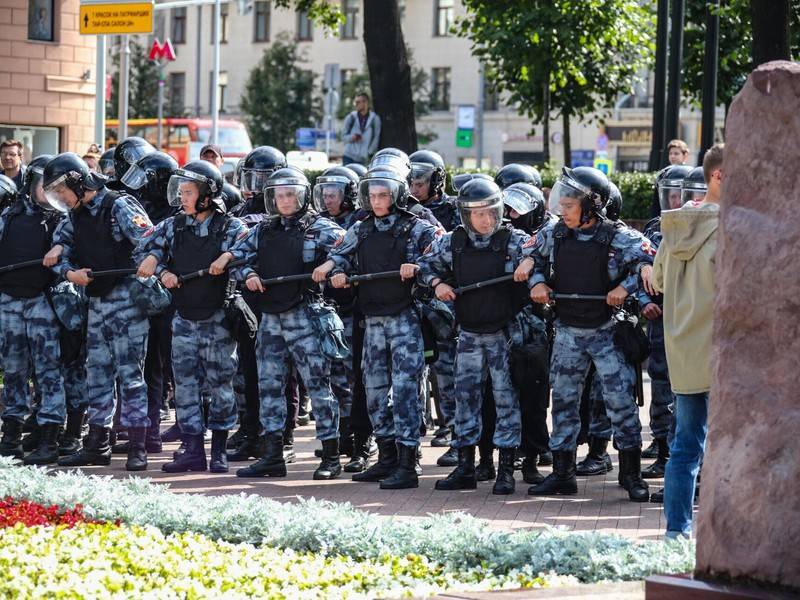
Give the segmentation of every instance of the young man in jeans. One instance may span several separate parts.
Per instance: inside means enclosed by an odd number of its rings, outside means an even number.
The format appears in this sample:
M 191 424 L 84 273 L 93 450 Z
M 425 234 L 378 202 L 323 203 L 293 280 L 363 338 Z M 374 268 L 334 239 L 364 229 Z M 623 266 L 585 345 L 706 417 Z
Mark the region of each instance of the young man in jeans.
M 664 509 L 667 522 L 666 537 L 691 536 L 693 501 L 698 474 L 706 440 L 708 397 L 711 381 L 710 363 L 714 296 L 714 266 L 719 215 L 719 201 L 722 176 L 723 144 L 717 144 L 707 151 L 703 161 L 703 170 L 708 189 L 704 199 L 687 202 L 681 209 L 662 212 L 662 241 L 651 274 L 648 269 L 644 270 L 645 287 L 664 294 L 665 343 L 671 383 L 675 398 L 676 431 L 665 473 Z

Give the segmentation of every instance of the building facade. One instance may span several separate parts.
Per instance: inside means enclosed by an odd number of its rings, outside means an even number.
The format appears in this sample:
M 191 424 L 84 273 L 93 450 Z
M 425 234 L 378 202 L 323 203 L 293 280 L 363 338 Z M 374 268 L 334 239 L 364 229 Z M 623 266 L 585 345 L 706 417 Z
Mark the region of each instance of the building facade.
M 288 35 L 296 40 L 307 61 L 305 67 L 319 75 L 320 95 L 326 65 L 337 64 L 344 79 L 366 69 L 365 49 L 363 41 L 363 0 L 341 0 L 341 7 L 347 18 L 338 36 L 326 35 L 322 27 L 312 24 L 304 14 L 274 7 L 270 0 L 254 0 L 247 15 L 240 13 L 238 2 L 223 2 L 221 24 L 221 63 L 219 103 L 225 117 L 240 117 L 238 103 L 251 69 L 259 60 L 264 50 L 280 35 Z M 403 32 L 415 65 L 426 71 L 433 110 L 417 122 L 417 130 L 432 133 L 433 140 L 425 146 L 442 153 L 447 163 L 471 168 L 477 164 L 475 135 L 471 147 L 460 147 L 456 142 L 456 118 L 459 105 L 479 105 L 480 73 L 478 60 L 470 54 L 470 41 L 453 35 L 448 31 L 454 20 L 466 14 L 460 0 L 405 0 L 401 5 Z M 213 63 L 213 5 L 166 10 L 158 16 L 155 34 L 159 39 L 170 38 L 178 58 L 168 66 L 167 84 L 173 98 L 182 98 L 188 114 L 208 115 L 211 102 L 211 70 Z M 615 168 L 622 170 L 646 170 L 650 149 L 650 132 L 652 97 L 650 81 L 646 80 L 636 93 L 622 98 L 603 124 L 573 122 L 570 128 L 573 164 L 590 164 L 599 151 L 611 159 Z M 503 103 L 503 99 L 489 90 L 484 95 L 483 166 L 498 165 L 513 161 L 534 163 L 542 161 L 542 129 Z M 681 118 L 681 137 L 694 149 L 700 140 L 700 114 L 686 107 Z M 550 124 L 550 157 L 559 163 L 563 160 L 563 125 L 559 118 Z M 331 155 L 341 154 L 342 144 L 334 144 Z
M 74 151 L 83 154 L 94 140 L 95 90 L 95 69 L 96 57 L 94 36 L 81 36 L 78 32 L 79 0 L 0 0 L 0 141 L 11 138 L 20 140 L 24 146 L 24 158 L 26 162 L 38 154 Z

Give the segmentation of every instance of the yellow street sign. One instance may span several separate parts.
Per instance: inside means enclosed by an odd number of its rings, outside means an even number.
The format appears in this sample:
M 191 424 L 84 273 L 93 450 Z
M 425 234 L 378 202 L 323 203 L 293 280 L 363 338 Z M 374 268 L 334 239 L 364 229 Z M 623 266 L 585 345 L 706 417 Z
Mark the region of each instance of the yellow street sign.
M 80 34 L 118 34 L 149 33 L 153 32 L 153 2 L 118 2 L 116 3 L 101 3 L 81 4 L 79 15 Z

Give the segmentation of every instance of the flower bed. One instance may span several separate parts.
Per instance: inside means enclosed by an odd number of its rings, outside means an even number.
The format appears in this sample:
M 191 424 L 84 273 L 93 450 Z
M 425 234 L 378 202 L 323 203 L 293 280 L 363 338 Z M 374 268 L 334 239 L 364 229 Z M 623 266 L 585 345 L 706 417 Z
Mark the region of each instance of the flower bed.
M 298 504 L 283 504 L 256 496 L 230 495 L 215 497 L 187 494 L 172 494 L 166 486 L 139 479 L 117 480 L 74 472 L 48 474 L 43 468 L 13 466 L 10 460 L 0 458 L 0 495 L 64 506 L 82 505 L 89 518 L 115 521 L 132 526 L 155 527 L 163 534 L 202 534 L 210 542 L 240 544 L 266 551 L 288 551 L 317 559 L 337 559 L 376 564 L 406 556 L 423 562 L 428 573 L 448 578 L 444 586 L 467 586 L 471 589 L 511 587 L 536 583 L 541 573 L 548 582 L 564 577 L 583 582 L 633 580 L 655 573 L 678 573 L 692 570 L 694 562 L 694 545 L 690 542 L 636 542 L 614 535 L 591 532 L 573 533 L 558 530 L 505 532 L 490 530 L 482 520 L 463 515 L 438 515 L 412 521 L 387 520 L 344 504 L 302 499 Z

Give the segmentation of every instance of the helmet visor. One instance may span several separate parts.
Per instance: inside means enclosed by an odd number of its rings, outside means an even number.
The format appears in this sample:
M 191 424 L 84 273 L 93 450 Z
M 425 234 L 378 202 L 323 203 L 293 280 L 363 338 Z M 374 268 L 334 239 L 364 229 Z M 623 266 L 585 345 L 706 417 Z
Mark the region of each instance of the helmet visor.
M 262 193 L 273 170 L 261 170 L 243 169 L 240 176 L 241 188 L 242 191 L 258 194 Z
M 68 175 L 64 174 L 42 189 L 46 200 L 49 205 L 59 212 L 66 213 L 77 204 L 79 200 L 74 192 L 68 187 L 67 182 Z
M 175 174 L 171 176 L 167 186 L 167 200 L 170 205 L 176 207 L 183 207 L 184 211 L 195 212 L 197 205 L 197 201 L 208 194 L 208 187 L 204 180 L 197 179 L 189 176 L 186 172 L 185 174 Z
M 111 177 L 115 176 L 115 170 L 114 163 L 113 159 L 100 159 L 99 162 L 100 169 L 102 174 Z
M 659 199 L 661 210 L 671 210 L 680 208 L 683 204 L 681 188 L 679 184 L 674 186 L 663 185 L 659 185 L 658 189 Z
M 562 178 L 557 181 L 551 190 L 549 198 L 549 209 L 552 214 L 558 215 L 562 215 L 564 209 L 574 207 L 575 205 L 580 206 L 581 202 L 586 196 L 587 192 L 573 184 L 571 181 Z
M 396 206 L 400 198 L 401 194 L 405 192 L 405 186 L 399 182 L 391 179 L 379 178 L 370 178 L 362 180 L 359 189 L 359 201 L 361 206 L 373 213 L 377 212 L 382 215 L 389 211 L 392 206 Z
M 681 206 L 691 201 L 696 202 L 702 201 L 705 197 L 708 189 L 700 188 L 684 188 L 681 192 Z
M 349 180 L 345 178 L 331 177 L 319 177 L 313 191 L 313 199 L 316 210 L 321 213 L 326 212 L 332 216 L 338 216 L 342 211 L 342 205 L 344 201 L 346 184 Z
M 53 209 L 53 207 L 48 201 L 45 194 L 43 184 L 43 173 L 41 168 L 29 168 L 29 172 L 31 173 L 29 183 L 29 194 L 31 199 L 44 209 Z
M 372 170 L 377 167 L 389 168 L 399 172 L 404 179 L 410 172 L 410 164 L 401 158 L 401 157 L 389 154 L 384 154 L 375 157 L 370 163 L 369 169 Z
M 505 205 L 520 215 L 525 215 L 533 209 L 533 204 L 531 199 L 524 191 L 517 189 L 507 189 L 503 191 L 503 200 Z
M 132 164 L 121 180 L 121 183 L 126 187 L 133 190 L 139 190 L 147 184 L 147 175 L 145 171 L 135 164 Z
M 264 200 L 266 213 L 271 216 L 291 217 L 296 214 L 305 207 L 306 203 L 307 186 L 296 184 L 290 184 L 286 185 L 271 185 L 264 188 Z
M 120 155 L 123 161 L 130 165 L 132 165 L 138 161 L 142 157 L 154 151 L 153 147 L 143 144 L 132 144 L 121 148 Z
M 504 204 L 502 195 L 496 195 L 481 201 L 469 202 L 464 202 L 460 200 L 458 201 L 459 212 L 463 225 L 471 232 L 479 236 L 491 236 L 501 228 L 504 208 Z

